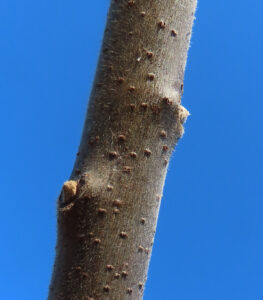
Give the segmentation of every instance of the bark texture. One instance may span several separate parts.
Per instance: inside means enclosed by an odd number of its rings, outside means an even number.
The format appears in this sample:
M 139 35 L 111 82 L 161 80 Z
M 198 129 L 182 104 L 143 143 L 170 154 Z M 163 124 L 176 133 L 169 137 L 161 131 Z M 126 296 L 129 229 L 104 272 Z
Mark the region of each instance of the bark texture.
M 156 226 L 162 192 L 168 164 L 173 149 L 183 132 L 183 124 L 189 113 L 181 105 L 181 99 L 185 66 L 196 5 L 196 0 L 116 0 L 111 2 L 102 48 L 81 141 L 74 168 L 70 180 L 64 183 L 58 202 L 58 233 L 55 264 L 48 299 L 94 300 L 105 299 L 123 300 L 128 299 L 142 299 Z

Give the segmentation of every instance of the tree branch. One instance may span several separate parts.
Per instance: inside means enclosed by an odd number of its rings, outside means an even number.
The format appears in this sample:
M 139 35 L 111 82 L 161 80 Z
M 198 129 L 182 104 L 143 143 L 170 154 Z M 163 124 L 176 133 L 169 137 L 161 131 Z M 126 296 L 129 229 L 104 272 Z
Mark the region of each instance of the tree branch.
M 58 203 L 58 235 L 55 264 L 48 300 L 61 299 L 142 299 L 156 226 L 162 192 L 168 164 L 173 148 L 183 133 L 183 125 L 189 113 L 181 104 L 181 99 L 185 66 L 196 5 L 196 0 L 139 0 L 135 1 L 117 0 L 111 2 L 104 39 L 78 154 L 70 180 L 64 183 Z

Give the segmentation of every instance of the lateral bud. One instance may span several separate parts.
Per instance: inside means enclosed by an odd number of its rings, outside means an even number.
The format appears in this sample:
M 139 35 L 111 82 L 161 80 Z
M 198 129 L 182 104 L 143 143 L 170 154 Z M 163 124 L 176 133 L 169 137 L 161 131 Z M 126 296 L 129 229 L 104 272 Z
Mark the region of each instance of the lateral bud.
M 61 201 L 62 203 L 66 203 L 70 201 L 72 198 L 76 196 L 77 190 L 77 182 L 73 180 L 69 180 L 64 183 L 62 189 Z

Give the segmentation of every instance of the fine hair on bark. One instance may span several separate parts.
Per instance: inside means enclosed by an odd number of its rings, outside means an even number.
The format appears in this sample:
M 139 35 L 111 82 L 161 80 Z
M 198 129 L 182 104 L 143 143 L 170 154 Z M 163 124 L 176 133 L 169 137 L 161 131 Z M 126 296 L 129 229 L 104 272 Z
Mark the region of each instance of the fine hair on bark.
M 81 140 L 74 167 L 69 180 L 64 183 L 57 204 L 57 241 L 55 261 L 48 299 L 92 300 L 109 299 L 115 300 L 142 299 L 153 243 L 163 188 L 169 162 L 173 149 L 184 132 L 183 125 L 189 113 L 181 104 L 185 67 L 196 6 L 196 0 L 111 0 L 104 37 Z

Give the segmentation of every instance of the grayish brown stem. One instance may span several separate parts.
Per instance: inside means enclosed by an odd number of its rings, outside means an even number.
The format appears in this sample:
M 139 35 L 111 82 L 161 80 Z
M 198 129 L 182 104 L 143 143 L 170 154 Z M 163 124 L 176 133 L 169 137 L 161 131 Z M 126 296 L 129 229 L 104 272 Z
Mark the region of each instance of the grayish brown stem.
M 181 105 L 181 99 L 185 66 L 196 5 L 196 0 L 116 0 L 111 3 L 100 57 L 78 154 L 70 180 L 65 183 L 58 201 L 58 234 L 55 265 L 48 299 L 93 300 L 106 299 L 142 299 L 156 226 L 161 197 L 168 164 L 173 148 L 183 133 L 183 124 L 189 113 Z

